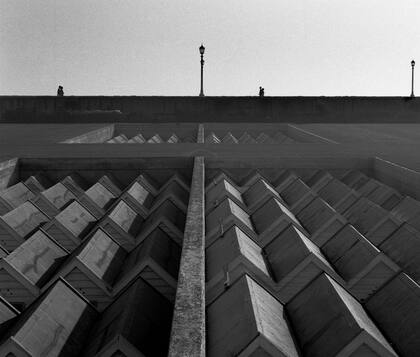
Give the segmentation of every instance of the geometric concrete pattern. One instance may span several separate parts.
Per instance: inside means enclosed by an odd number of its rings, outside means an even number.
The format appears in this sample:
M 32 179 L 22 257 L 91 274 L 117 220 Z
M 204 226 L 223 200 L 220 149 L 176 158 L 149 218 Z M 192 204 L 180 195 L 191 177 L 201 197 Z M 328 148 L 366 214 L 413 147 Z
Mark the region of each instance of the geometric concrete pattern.
M 134 113 L 94 110 L 80 116 L 58 100 L 54 108 L 64 123 L 32 123 L 18 111 L 7 112 L 15 103 L 6 108 L 0 108 L 0 116 L 28 124 L 0 123 L 0 204 L 0 356 L 104 356 L 115 357 L 148 356 L 263 356 L 306 357 L 419 356 L 420 346 L 420 163 L 417 157 L 420 124 L 348 124 L 343 132 L 339 119 L 335 123 L 310 122 L 280 122 L 268 116 L 244 121 L 229 119 L 235 105 L 223 107 L 224 122 L 165 121 L 176 100 L 156 110 L 157 122 L 140 118 Z M 299 102 L 286 101 L 284 114 L 300 113 Z M 244 106 L 239 113 L 258 114 L 261 102 Z M 301 109 L 320 116 L 328 105 Z M 399 104 L 408 116 L 416 102 Z M 198 113 L 198 106 L 188 106 L 191 118 Z M 77 98 L 69 98 L 68 106 L 77 104 Z M 82 122 L 92 117 L 100 119 L 94 123 Z M 340 99 L 337 111 L 348 104 Z

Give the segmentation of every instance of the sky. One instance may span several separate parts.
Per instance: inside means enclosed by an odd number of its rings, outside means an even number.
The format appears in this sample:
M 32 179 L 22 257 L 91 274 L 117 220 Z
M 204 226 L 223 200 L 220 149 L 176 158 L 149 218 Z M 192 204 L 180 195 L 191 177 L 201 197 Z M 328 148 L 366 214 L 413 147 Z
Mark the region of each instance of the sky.
M 200 90 L 200 57 L 198 49 L 201 43 L 205 45 L 204 94 L 208 96 L 240 96 L 257 95 L 259 86 L 264 86 L 266 96 L 405 96 L 411 93 L 411 59 L 417 59 L 420 67 L 420 1 L 414 0 L 208 0 L 0 0 L 0 95 L 55 95 L 58 85 L 63 85 L 65 95 L 133 95 L 197 96 Z M 415 88 L 417 81 L 420 95 L 420 68 L 416 68 Z

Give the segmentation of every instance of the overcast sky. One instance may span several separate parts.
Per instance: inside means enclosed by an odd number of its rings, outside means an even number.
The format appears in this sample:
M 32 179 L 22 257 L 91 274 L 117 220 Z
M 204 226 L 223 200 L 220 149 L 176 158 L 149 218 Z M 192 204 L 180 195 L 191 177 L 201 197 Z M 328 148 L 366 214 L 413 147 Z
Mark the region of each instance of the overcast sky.
M 304 95 L 333 95 L 404 96 L 410 94 L 411 78 L 410 59 L 418 59 L 417 82 L 420 95 L 420 1 L 416 0 L 272 0 L 212 0 L 206 1 L 188 0 L 0 0 L 0 95 L 55 95 L 58 84 L 64 85 L 65 95 L 198 95 L 200 78 L 199 47 L 202 41 L 205 46 L 204 91 L 207 96 L 234 95 L 257 95 L 259 85 L 265 87 L 266 95 L 281 96 Z

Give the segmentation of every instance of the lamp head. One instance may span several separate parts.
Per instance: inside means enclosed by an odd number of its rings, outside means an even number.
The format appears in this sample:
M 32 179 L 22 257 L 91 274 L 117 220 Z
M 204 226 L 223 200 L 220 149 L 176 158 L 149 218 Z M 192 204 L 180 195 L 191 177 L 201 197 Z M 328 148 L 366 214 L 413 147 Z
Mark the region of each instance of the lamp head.
M 199 46 L 199 51 L 201 55 L 203 55 L 205 51 L 205 48 L 202 43 L 200 47 Z
M 413 59 L 411 62 L 411 66 L 414 67 L 415 66 L 415 62 Z

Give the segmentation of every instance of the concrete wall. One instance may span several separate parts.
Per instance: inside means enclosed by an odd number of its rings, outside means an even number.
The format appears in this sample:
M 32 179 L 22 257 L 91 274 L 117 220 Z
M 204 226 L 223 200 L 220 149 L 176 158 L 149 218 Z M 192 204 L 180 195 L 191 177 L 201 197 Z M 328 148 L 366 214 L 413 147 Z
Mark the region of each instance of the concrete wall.
M 405 97 L 235 97 L 183 97 L 93 96 L 87 97 L 73 96 L 65 97 L 43 96 L 0 96 L 0 121 L 5 122 L 216 122 L 242 122 L 259 121 L 263 122 L 324 123 L 343 123 L 418 122 L 420 117 L 420 99 Z

